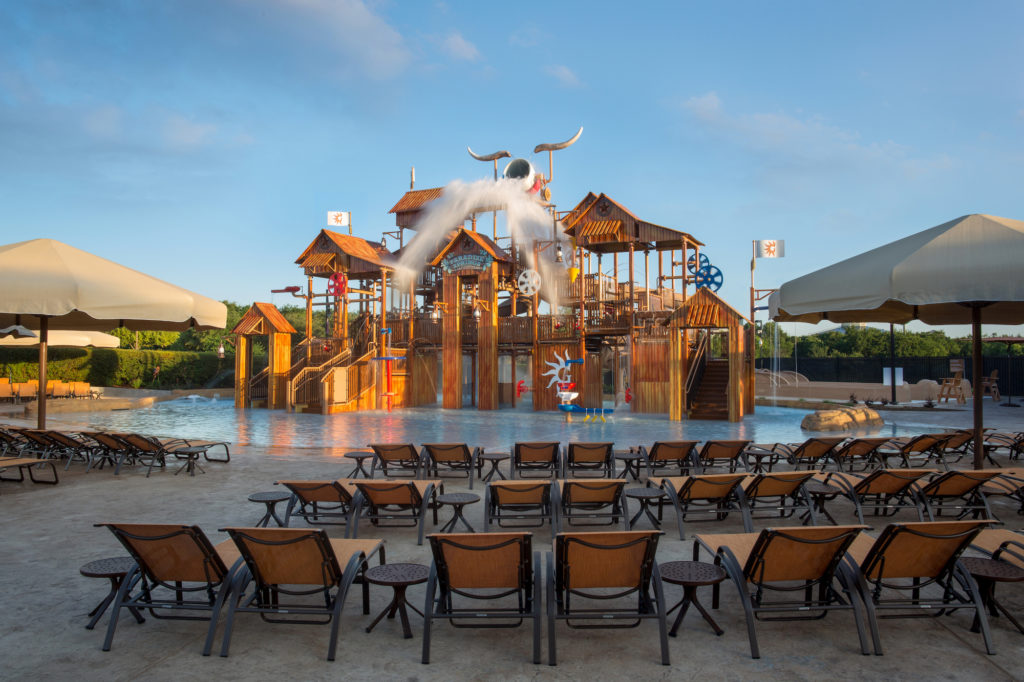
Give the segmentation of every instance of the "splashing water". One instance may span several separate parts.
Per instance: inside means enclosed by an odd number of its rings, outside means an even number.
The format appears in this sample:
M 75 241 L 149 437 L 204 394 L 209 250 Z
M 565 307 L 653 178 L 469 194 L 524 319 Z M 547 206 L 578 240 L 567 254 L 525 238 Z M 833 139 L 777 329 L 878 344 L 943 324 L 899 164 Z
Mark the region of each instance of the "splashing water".
M 429 258 L 435 254 L 451 231 L 463 225 L 468 216 L 503 209 L 508 234 L 524 256 L 529 267 L 538 270 L 542 279 L 542 296 L 556 307 L 554 277 L 562 267 L 554 262 L 555 249 L 548 249 L 542 255 L 539 262 L 534 262 L 532 240 L 551 240 L 553 218 L 536 198 L 525 191 L 521 180 L 503 178 L 495 180 L 484 179 L 468 183 L 456 180 L 446 186 L 442 196 L 429 204 L 425 214 L 416 226 L 417 234 L 403 249 L 401 257 L 396 266 L 396 278 L 401 289 L 408 288 L 410 282 L 422 272 Z M 557 235 L 564 248 L 570 246 L 559 225 Z

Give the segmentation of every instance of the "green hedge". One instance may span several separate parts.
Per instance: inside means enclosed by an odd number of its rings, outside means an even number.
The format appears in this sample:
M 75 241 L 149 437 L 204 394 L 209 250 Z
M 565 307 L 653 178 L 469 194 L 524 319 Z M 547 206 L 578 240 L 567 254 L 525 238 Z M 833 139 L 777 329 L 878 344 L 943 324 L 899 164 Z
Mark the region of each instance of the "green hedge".
M 85 381 L 97 386 L 118 386 L 156 388 L 193 388 L 202 386 L 212 379 L 219 369 L 230 366 L 231 359 L 219 360 L 215 352 L 197 352 L 56 347 L 48 349 L 48 380 Z M 10 377 L 12 382 L 21 382 L 38 378 L 38 348 L 6 348 L 0 350 L 0 376 Z M 158 365 L 161 371 L 154 378 L 154 370 Z

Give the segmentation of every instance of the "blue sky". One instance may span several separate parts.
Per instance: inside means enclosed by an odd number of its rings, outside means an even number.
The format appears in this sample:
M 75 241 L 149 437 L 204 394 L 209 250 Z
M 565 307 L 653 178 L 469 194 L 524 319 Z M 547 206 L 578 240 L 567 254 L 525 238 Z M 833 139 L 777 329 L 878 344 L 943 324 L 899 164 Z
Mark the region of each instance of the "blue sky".
M 787 258 L 758 262 L 757 285 L 765 288 L 913 232 L 974 211 L 1024 219 L 1024 79 L 1019 51 L 1024 4 L 1016 2 L 771 2 L 691 3 L 515 2 L 511 3 L 326 0 L 182 0 L 159 2 L 0 0 L 0 243 L 40 237 L 56 238 L 216 298 L 238 301 L 271 300 L 270 289 L 303 282 L 294 260 L 325 224 L 327 210 L 352 210 L 357 234 L 372 239 L 394 226 L 388 210 L 406 189 L 414 165 L 419 188 L 490 176 L 491 167 L 466 155 L 507 149 L 546 170 L 546 155 L 531 155 L 535 144 L 564 140 L 584 125 L 581 141 L 556 156 L 552 198 L 564 211 L 590 191 L 607 193 L 647 221 L 688 231 L 707 244 L 706 252 L 726 276 L 721 294 L 739 310 L 747 307 L 751 239 L 786 239 Z

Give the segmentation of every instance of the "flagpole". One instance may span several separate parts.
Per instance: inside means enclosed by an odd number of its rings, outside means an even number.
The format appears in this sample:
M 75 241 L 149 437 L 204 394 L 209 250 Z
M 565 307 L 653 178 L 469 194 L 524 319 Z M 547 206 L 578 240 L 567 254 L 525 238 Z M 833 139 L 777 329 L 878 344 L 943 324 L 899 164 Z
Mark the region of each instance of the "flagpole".
M 755 291 L 754 274 L 756 259 L 756 240 L 752 240 L 751 278 L 750 291 L 750 321 L 752 325 L 754 324 L 755 308 Z

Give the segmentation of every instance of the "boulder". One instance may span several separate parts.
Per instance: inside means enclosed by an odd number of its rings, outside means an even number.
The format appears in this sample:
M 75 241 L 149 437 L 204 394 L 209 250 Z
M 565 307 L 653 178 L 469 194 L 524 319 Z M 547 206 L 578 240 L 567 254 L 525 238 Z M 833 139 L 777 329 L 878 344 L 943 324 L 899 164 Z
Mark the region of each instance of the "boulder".
M 842 406 L 834 409 L 820 410 L 806 416 L 801 423 L 801 428 L 810 431 L 852 431 L 881 426 L 885 423 L 875 410 L 865 407 L 850 407 Z

